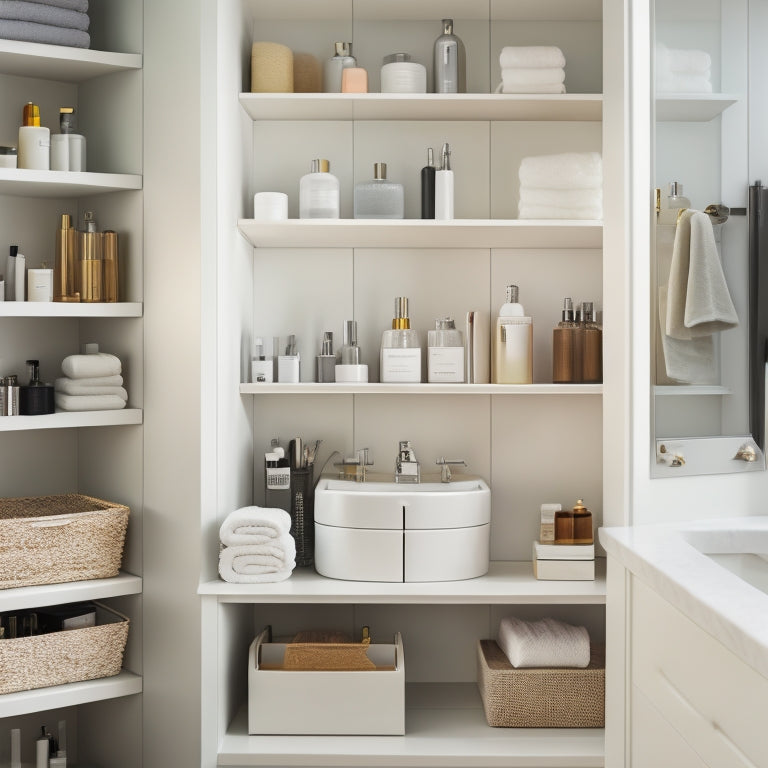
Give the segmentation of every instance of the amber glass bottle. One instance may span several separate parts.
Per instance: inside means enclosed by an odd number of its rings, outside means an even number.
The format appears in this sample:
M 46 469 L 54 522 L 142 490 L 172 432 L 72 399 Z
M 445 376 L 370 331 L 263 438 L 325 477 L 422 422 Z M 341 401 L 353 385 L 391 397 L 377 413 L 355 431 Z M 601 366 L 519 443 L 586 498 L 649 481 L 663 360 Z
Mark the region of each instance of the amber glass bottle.
M 593 544 L 594 540 L 592 520 L 592 513 L 584 506 L 583 501 L 579 499 L 573 509 L 557 511 L 555 515 L 555 544 Z

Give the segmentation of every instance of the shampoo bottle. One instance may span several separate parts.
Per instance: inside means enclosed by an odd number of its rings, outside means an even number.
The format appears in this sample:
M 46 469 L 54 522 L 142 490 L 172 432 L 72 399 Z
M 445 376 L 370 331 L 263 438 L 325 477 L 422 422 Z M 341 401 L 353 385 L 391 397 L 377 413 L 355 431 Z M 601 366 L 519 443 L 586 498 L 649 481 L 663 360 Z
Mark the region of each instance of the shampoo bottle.
M 380 360 L 380 381 L 384 383 L 419 383 L 421 379 L 421 350 L 419 338 L 417 331 L 411 328 L 408 312 L 408 298 L 399 296 L 395 301 L 395 307 L 391 330 L 384 330 L 382 337 Z
M 349 42 L 334 42 L 335 52 L 334 56 L 326 61 L 324 69 L 324 91 L 327 93 L 340 93 L 342 89 L 342 73 L 344 68 L 353 68 L 357 66 L 356 59 L 352 56 L 351 51 L 352 44 Z
M 300 179 L 300 219 L 315 219 L 320 218 L 339 219 L 339 179 L 330 173 L 330 165 L 328 159 L 313 159 L 311 165 L 311 172 Z
M 45 170 L 50 170 L 50 130 L 45 127 L 41 127 L 39 107 L 31 102 L 28 102 L 23 109 L 22 125 L 19 129 L 18 146 L 18 168 Z
M 453 19 L 442 19 L 443 32 L 436 40 L 434 44 L 434 58 L 433 65 L 434 93 L 462 93 L 466 91 L 466 74 L 465 53 L 463 43 L 453 32 Z
M 501 307 L 493 335 L 492 371 L 492 384 L 529 384 L 533 382 L 532 348 L 533 344 L 532 318 L 525 315 L 523 306 L 518 303 L 519 288 L 515 284 L 506 287 L 506 303 Z
M 590 301 L 582 303 L 581 324 L 583 337 L 582 356 L 582 376 L 581 380 L 585 383 L 601 383 L 603 379 L 602 362 L 602 330 L 596 321 L 594 303 Z
M 450 157 L 451 151 L 448 143 L 444 143 L 441 152 L 441 168 L 435 172 L 435 214 L 434 218 L 438 220 L 452 220 L 454 217 L 454 175 L 451 169 Z
M 421 219 L 435 219 L 435 189 L 436 169 L 434 163 L 434 158 L 433 149 L 430 147 L 427 152 L 427 165 L 421 169 Z

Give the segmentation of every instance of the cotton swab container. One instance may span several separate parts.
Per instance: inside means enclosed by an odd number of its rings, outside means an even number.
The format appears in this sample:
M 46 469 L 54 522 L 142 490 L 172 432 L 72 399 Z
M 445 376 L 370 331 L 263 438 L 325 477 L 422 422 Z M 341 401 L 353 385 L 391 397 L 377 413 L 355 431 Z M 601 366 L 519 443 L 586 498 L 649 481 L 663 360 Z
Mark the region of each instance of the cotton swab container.
M 289 47 L 278 43 L 268 42 L 256 42 L 252 44 L 251 65 L 251 93 L 276 93 L 293 92 L 294 86 L 293 52 Z

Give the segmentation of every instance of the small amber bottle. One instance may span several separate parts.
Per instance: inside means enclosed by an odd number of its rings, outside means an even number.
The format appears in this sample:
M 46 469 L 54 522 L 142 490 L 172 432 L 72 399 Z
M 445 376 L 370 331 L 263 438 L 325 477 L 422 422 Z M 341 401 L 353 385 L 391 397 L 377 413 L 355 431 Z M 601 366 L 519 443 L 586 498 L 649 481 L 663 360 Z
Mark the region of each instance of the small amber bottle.
M 555 513 L 555 544 L 594 544 L 594 539 L 592 521 L 592 513 L 584 505 L 580 498 L 572 510 L 562 510 Z

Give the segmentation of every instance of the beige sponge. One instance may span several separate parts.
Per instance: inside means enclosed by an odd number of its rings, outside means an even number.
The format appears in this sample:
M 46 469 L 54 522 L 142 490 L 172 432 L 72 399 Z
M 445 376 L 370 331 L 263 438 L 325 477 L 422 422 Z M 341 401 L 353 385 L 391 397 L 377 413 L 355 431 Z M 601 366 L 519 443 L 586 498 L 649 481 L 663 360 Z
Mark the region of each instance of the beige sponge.
M 251 93 L 276 93 L 293 92 L 294 72 L 293 52 L 290 48 L 282 44 L 270 42 L 254 42 L 252 46 L 251 61 Z

